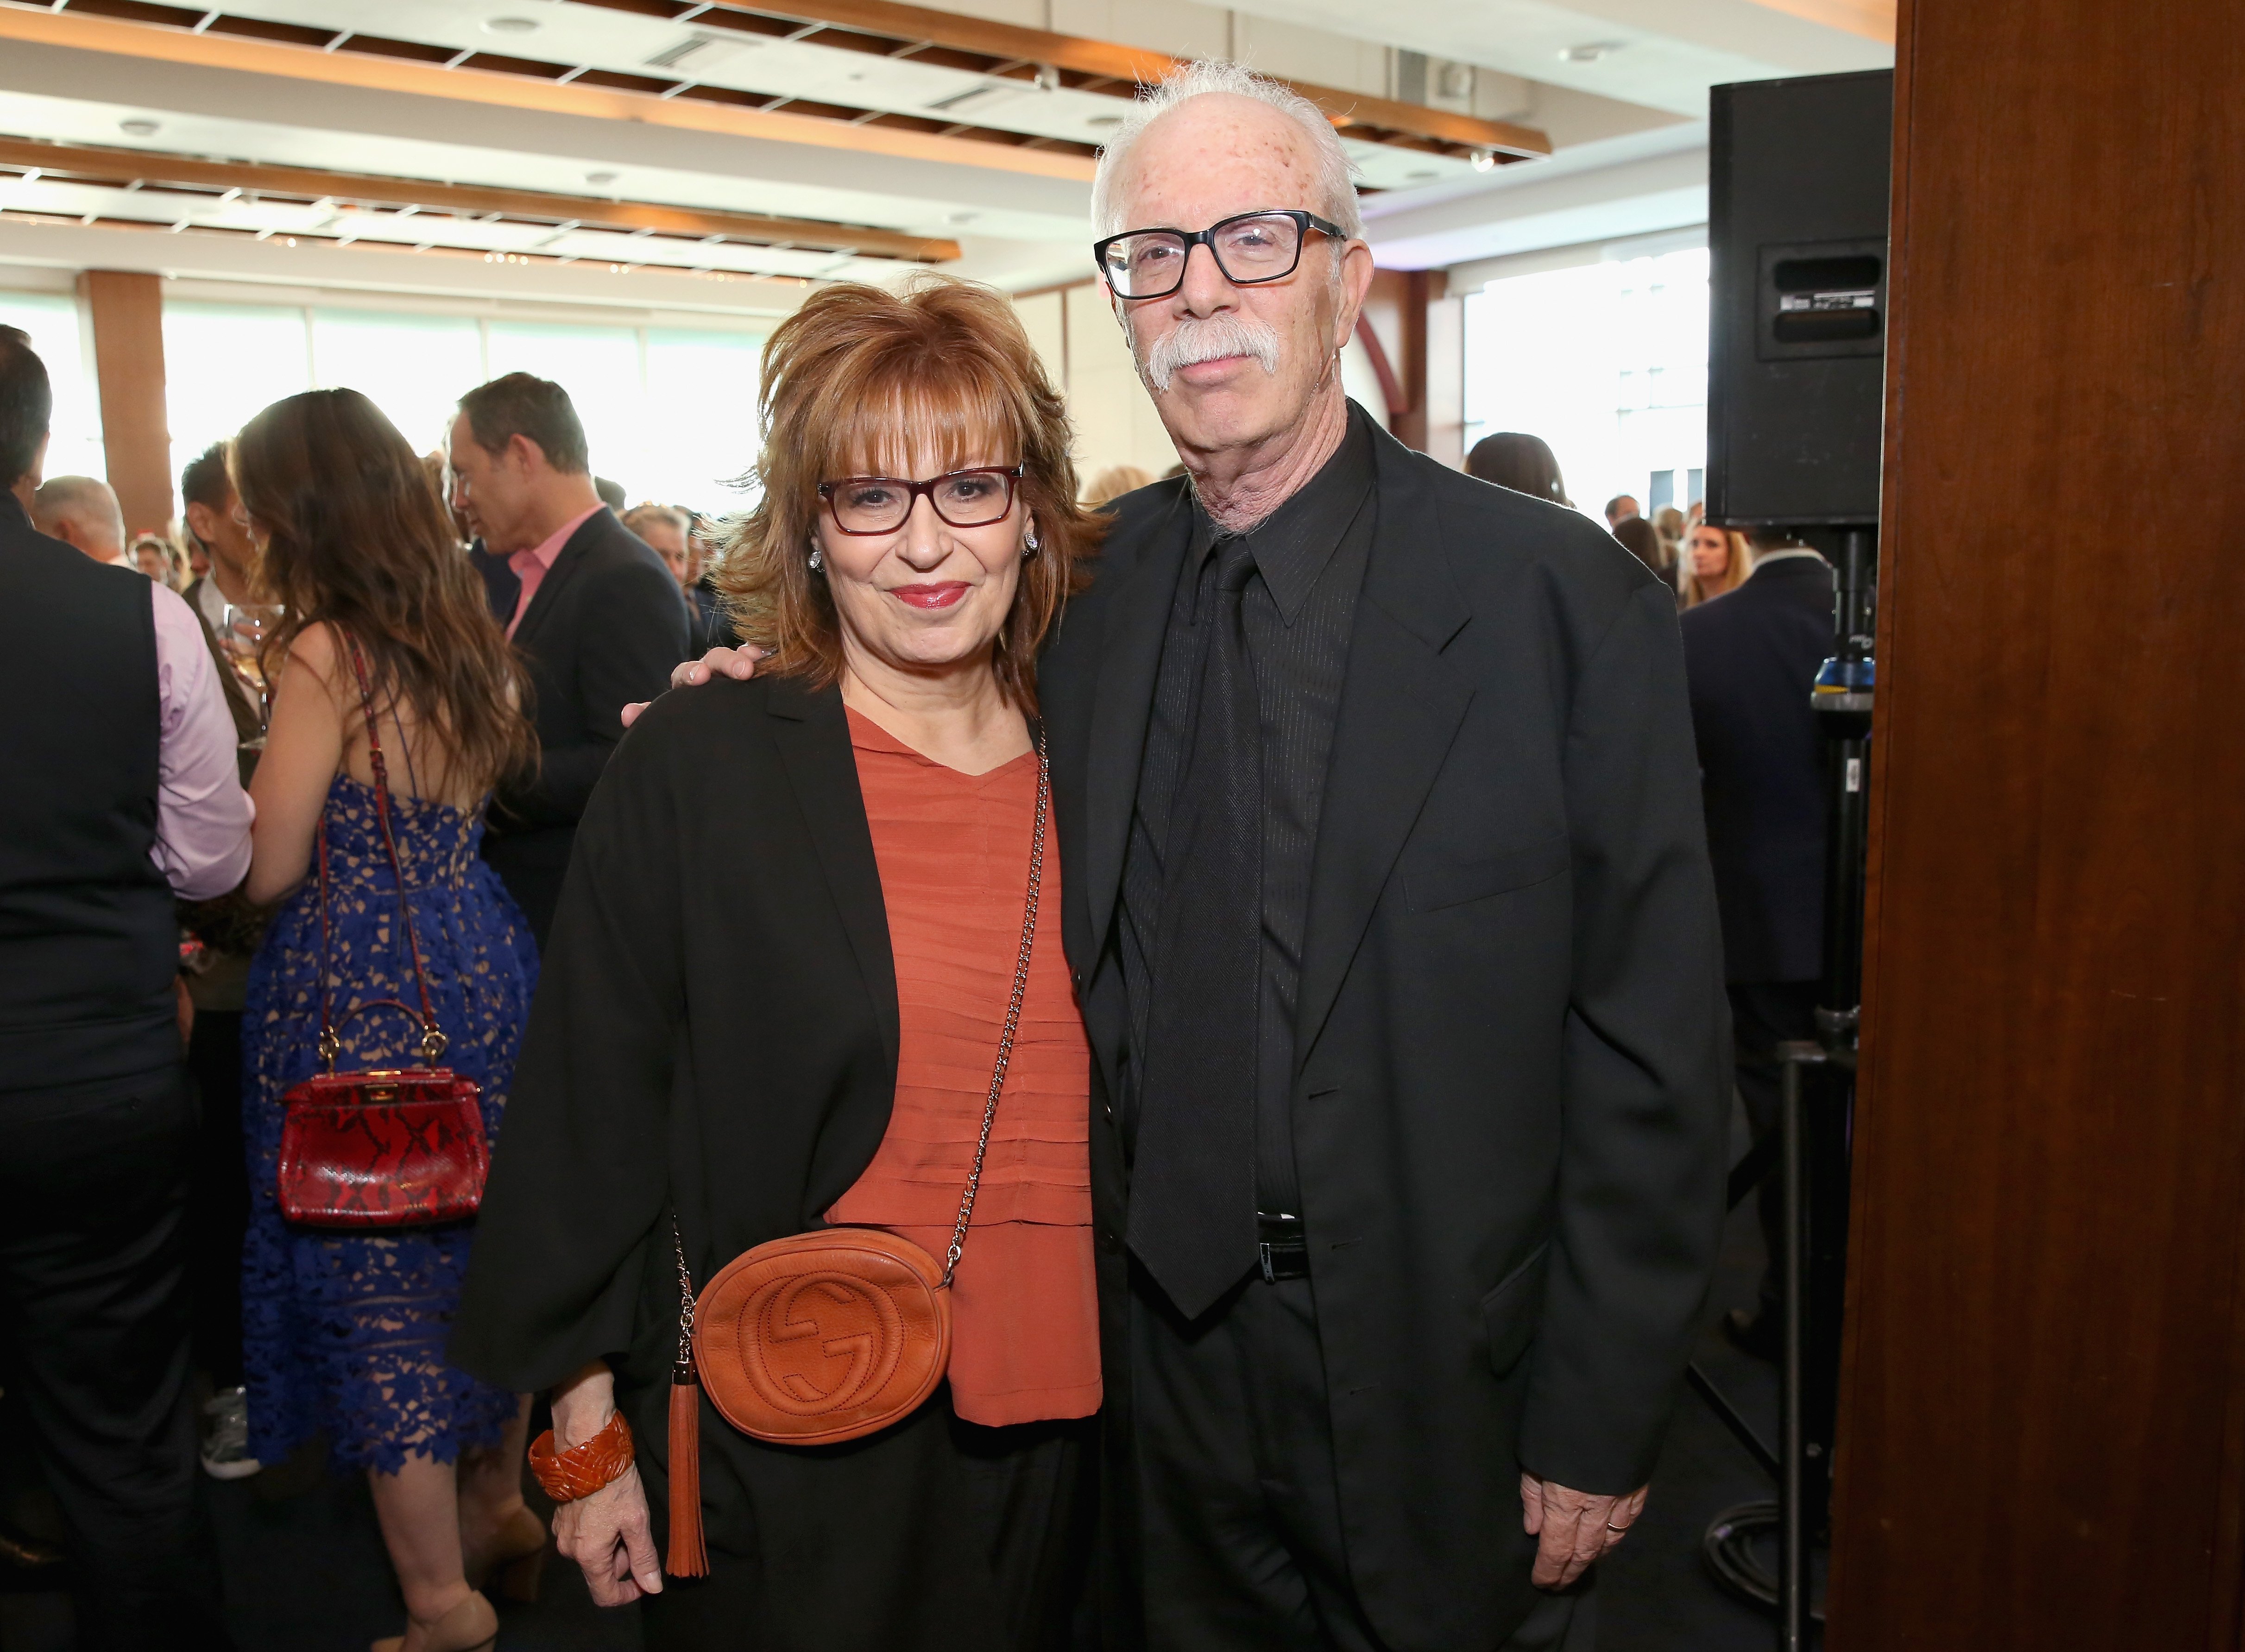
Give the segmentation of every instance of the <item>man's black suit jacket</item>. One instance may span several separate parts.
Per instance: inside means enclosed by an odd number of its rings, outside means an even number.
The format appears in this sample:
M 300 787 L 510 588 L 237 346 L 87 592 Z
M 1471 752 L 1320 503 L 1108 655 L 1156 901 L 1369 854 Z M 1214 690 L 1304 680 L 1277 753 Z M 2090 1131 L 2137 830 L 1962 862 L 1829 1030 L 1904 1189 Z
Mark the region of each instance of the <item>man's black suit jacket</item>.
M 1685 612 L 1680 623 L 1701 774 L 1706 828 L 1721 922 L 1727 979 L 1737 982 L 1805 981 L 1821 975 L 1828 806 L 1824 778 L 1826 749 L 1810 701 L 1816 673 L 1835 646 L 1832 568 L 1819 556 L 1782 556 L 1760 564 L 1740 587 Z
M 603 506 L 570 537 L 539 586 L 512 640 L 530 677 L 540 753 L 535 782 L 503 789 L 492 811 L 484 852 L 524 911 L 541 950 L 546 944 L 580 815 L 621 734 L 621 708 L 628 702 L 651 700 L 667 687 L 670 669 L 688 653 L 688 624 L 675 581 L 661 559 Z
M 1729 1074 L 1727 1019 L 1672 594 L 1610 537 L 1575 513 L 1473 480 L 1377 436 L 1378 523 L 1353 637 L 1313 864 L 1292 1106 L 1350 1573 L 1374 1627 L 1400 1652 L 1497 1645 L 1535 1603 L 1518 1489 L 1522 1467 L 1580 1491 L 1625 1493 L 1648 1479 L 1697 1324 L 1721 1228 Z M 1064 935 L 1094 1053 L 1093 1168 L 1112 1492 L 1129 1486 L 1125 1163 L 1109 1104 L 1129 1021 L 1114 939 L 1117 892 L 1156 667 L 1191 515 L 1183 482 L 1127 495 L 1091 591 L 1072 602 L 1041 668 L 1065 882 Z
M 466 554 L 482 585 L 490 610 L 504 628 L 512 618 L 519 596 L 520 580 L 512 567 L 509 559 L 486 551 L 480 538 L 471 545 Z

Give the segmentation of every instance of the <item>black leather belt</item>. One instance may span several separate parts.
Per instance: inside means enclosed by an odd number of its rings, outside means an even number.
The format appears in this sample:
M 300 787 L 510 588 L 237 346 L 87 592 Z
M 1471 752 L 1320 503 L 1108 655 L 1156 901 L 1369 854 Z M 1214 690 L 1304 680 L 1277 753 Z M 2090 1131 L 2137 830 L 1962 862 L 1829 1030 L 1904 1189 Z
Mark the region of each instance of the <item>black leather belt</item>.
M 1282 1213 L 1258 1213 L 1258 1253 L 1261 1275 L 1265 1282 L 1307 1277 L 1310 1271 L 1305 1225 L 1300 1216 Z

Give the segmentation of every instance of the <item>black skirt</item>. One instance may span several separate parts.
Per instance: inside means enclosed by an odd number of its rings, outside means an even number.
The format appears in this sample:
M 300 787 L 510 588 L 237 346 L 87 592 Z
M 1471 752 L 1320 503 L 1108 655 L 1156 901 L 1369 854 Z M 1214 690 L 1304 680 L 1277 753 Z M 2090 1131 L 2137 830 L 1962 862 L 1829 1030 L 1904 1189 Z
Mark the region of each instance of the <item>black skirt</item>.
M 828 1447 L 771 1446 L 738 1435 L 702 1401 L 701 1478 L 710 1574 L 702 1579 L 670 1579 L 641 1608 L 648 1652 L 1063 1652 L 1085 1590 L 1094 1516 L 1092 1419 L 984 1427 L 955 1418 L 946 1385 L 903 1423 L 860 1440 Z M 659 1466 L 641 1459 L 661 1537 L 668 1486 Z M 663 1438 L 651 1415 L 639 1431 L 641 1440 Z

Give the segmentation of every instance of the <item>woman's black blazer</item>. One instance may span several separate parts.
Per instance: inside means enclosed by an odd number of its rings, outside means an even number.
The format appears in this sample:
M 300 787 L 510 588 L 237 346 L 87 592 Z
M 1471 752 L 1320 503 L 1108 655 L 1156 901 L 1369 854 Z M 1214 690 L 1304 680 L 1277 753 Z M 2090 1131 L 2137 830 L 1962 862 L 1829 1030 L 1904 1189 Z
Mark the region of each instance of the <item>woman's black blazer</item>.
M 645 1452 L 656 1435 L 675 1348 L 678 1287 L 669 1228 L 675 1205 L 696 1286 L 753 1245 L 811 1228 L 871 1162 L 891 1116 L 899 1035 L 894 972 L 880 884 L 839 694 L 760 678 L 660 698 L 621 742 L 584 813 L 499 1140 L 450 1352 L 462 1368 L 515 1391 L 545 1390 L 597 1357 L 616 1368 L 620 1391 L 650 1402 L 633 1420 Z

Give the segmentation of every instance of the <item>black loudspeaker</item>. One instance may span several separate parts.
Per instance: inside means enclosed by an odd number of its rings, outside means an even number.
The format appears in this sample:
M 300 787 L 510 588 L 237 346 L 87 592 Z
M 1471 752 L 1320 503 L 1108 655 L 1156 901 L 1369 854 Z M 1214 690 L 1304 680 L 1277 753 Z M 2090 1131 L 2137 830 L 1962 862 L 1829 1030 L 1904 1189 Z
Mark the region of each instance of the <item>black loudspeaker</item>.
M 1710 314 L 1706 506 L 1709 520 L 1733 526 L 1828 527 L 1875 524 L 1878 520 L 1893 79 L 1889 71 L 1718 85 L 1711 90 Z

